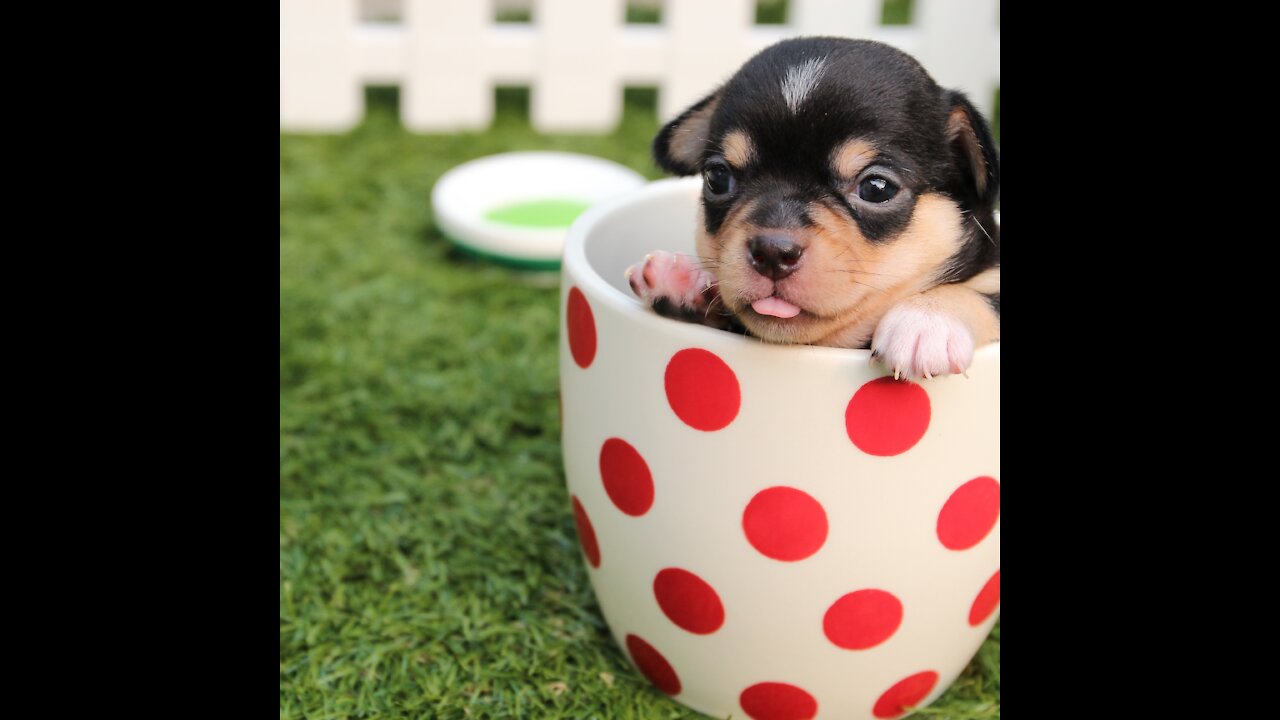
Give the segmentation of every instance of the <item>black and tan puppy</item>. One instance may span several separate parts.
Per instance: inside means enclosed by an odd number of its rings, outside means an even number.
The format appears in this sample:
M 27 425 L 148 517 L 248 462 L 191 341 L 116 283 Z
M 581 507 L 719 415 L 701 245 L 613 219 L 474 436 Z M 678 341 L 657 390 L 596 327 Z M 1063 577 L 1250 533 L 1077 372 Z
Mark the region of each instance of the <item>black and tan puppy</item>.
M 627 271 L 634 292 L 660 314 L 747 333 L 769 342 L 867 348 L 897 376 L 930 377 L 966 371 L 976 347 L 999 338 L 999 231 L 992 216 L 999 192 L 999 157 L 985 120 L 961 93 L 940 88 L 914 58 L 889 46 L 870 41 L 818 37 L 783 41 L 754 56 L 722 87 L 665 126 L 654 141 L 655 159 L 667 172 L 704 178 L 695 256 L 656 252 Z

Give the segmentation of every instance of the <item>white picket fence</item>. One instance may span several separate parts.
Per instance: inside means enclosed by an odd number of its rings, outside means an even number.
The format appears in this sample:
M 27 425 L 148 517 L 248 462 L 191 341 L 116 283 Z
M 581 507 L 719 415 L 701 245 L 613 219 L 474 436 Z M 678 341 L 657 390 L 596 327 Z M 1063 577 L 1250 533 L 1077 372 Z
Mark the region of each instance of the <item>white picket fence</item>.
M 754 25 L 755 0 L 662 0 L 661 24 L 624 24 L 626 0 L 533 0 L 533 23 L 495 23 L 494 0 L 401 0 L 400 22 L 361 22 L 361 0 L 280 0 L 280 126 L 282 131 L 341 132 L 358 124 L 363 117 L 363 88 L 368 85 L 399 85 L 401 121 L 414 132 L 440 132 L 486 128 L 492 120 L 495 85 L 530 86 L 532 126 L 543 132 L 608 132 L 620 119 L 624 86 L 657 86 L 660 118 L 668 119 L 709 92 L 755 52 L 783 38 L 801 35 L 834 35 L 878 39 L 915 55 L 942 86 L 965 90 L 982 111 L 989 115 L 999 81 L 998 0 L 915 0 L 912 25 L 880 26 L 882 0 L 791 0 L 787 25 Z M 362 0 L 366 4 L 395 7 L 395 0 Z

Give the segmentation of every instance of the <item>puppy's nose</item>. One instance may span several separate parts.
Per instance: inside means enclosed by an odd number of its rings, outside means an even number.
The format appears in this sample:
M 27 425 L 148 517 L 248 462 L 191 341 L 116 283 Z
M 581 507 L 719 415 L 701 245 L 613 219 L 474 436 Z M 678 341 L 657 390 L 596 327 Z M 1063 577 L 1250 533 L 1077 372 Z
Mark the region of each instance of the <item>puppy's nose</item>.
M 786 277 L 795 271 L 803 253 L 803 248 L 786 235 L 757 235 L 747 243 L 751 266 L 760 274 L 776 281 Z

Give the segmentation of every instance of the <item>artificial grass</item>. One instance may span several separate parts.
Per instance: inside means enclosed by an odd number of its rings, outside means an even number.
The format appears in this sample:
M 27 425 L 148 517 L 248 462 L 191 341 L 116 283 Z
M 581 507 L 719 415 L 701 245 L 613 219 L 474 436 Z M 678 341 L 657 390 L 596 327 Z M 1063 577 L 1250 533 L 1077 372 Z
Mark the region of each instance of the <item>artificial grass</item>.
M 560 149 L 606 156 L 657 178 L 647 147 L 657 127 L 652 93 L 632 92 L 619 131 L 604 137 L 539 136 L 522 119 L 520 92 L 503 92 L 495 127 L 483 133 L 425 136 L 404 132 L 394 114 L 394 93 L 374 93 L 366 123 L 342 136 L 280 136 L 280 718 L 702 718 L 648 686 L 611 639 L 591 592 L 564 483 L 559 442 L 556 275 L 522 273 L 470 258 L 452 248 L 430 221 L 429 188 L 446 169 L 475 157 L 518 149 Z M 949 693 L 920 715 L 956 718 L 999 718 L 999 624 Z

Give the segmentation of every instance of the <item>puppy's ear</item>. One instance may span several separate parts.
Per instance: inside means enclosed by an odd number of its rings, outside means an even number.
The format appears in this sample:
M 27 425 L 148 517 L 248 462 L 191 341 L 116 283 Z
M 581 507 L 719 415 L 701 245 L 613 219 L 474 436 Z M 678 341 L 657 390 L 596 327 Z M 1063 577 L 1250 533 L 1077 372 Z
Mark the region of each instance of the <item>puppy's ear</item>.
M 995 140 L 990 132 L 986 121 L 963 93 L 956 91 L 947 91 L 947 97 L 950 107 L 946 128 L 947 138 L 955 161 L 961 172 L 967 195 L 975 200 L 979 206 L 992 207 L 999 195 L 999 160 Z
M 653 141 L 653 154 L 656 162 L 663 170 L 679 175 L 693 175 L 699 172 L 700 161 L 710 133 L 710 124 L 720 99 L 720 90 L 717 90 L 688 109 L 662 129 Z

